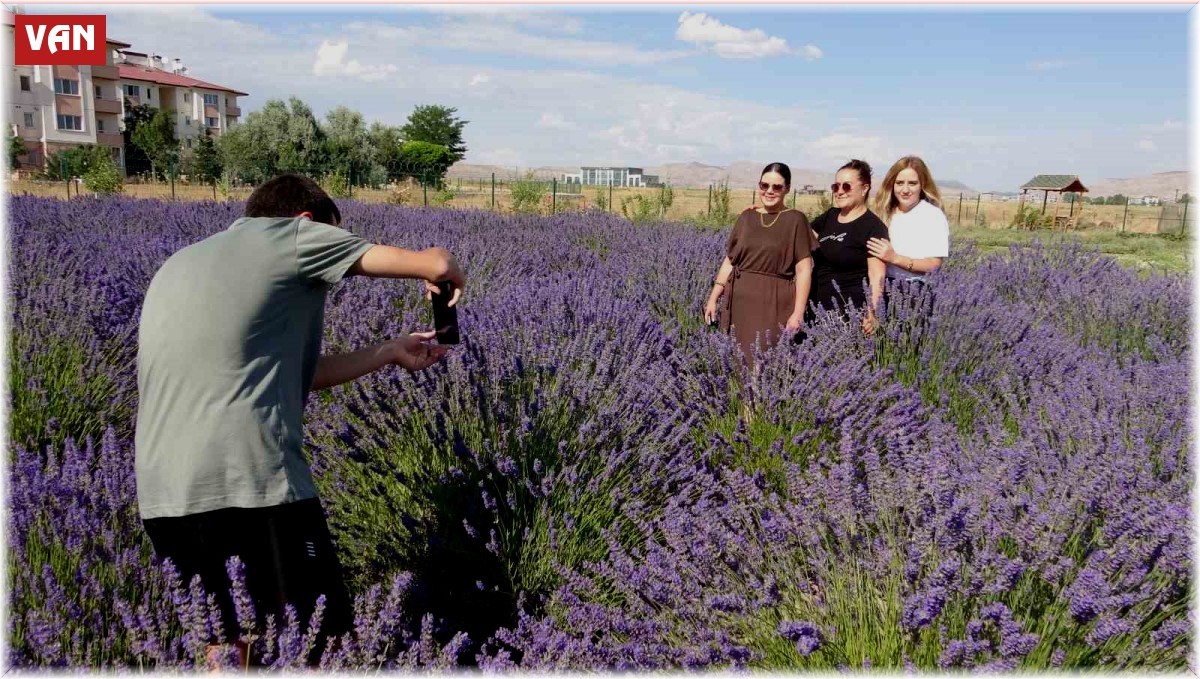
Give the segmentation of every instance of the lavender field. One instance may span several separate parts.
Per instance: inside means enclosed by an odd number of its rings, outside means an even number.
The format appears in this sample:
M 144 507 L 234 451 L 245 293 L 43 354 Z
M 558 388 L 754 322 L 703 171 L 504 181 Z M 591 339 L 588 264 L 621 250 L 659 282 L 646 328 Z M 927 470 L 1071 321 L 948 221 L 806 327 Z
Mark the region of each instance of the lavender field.
M 445 364 L 418 375 L 388 370 L 309 399 L 307 445 L 356 603 L 356 630 L 321 661 L 329 669 L 650 670 L 663 668 L 902 669 L 1188 669 L 1191 624 L 1189 295 L 1187 276 L 1141 276 L 1079 246 L 1059 243 L 986 256 L 958 244 L 930 292 L 893 291 L 885 325 L 874 340 L 834 322 L 818 325 L 803 346 L 782 345 L 760 357 L 754 373 L 739 369 L 734 341 L 701 326 L 700 311 L 726 237 L 673 224 L 635 226 L 606 214 L 514 217 L 483 212 L 429 211 L 347 202 L 345 226 L 372 240 L 417 248 L 442 244 L 457 254 L 472 282 L 460 311 L 466 341 Z M 175 250 L 229 226 L 241 204 L 15 197 L 10 202 L 10 449 L 8 453 L 8 661 L 10 667 L 199 668 L 214 617 L 204 593 L 158 565 L 138 522 L 133 475 L 132 416 L 137 403 L 134 341 L 141 297 L 157 267 Z M 430 324 L 430 313 L 414 282 L 352 279 L 334 288 L 327 311 L 326 351 L 351 349 Z M 242 631 L 256 661 L 282 668 L 302 665 L 311 621 L 292 619 Z M 230 569 L 236 599 L 242 581 L 235 562 Z

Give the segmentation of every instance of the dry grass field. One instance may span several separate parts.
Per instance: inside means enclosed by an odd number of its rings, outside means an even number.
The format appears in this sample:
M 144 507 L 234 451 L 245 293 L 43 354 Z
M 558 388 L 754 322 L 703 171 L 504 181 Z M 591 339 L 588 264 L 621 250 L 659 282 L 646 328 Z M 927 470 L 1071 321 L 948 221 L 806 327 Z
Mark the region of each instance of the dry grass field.
M 354 189 L 353 199 L 421 206 L 486 209 L 508 212 L 513 210 L 511 183 L 498 181 L 493 193 L 490 180 L 450 179 L 448 192 L 442 193 L 411 185 L 398 190 Z M 1087 205 L 1079 208 L 1078 231 L 1113 231 L 1131 233 L 1180 233 L 1182 215 L 1172 217 L 1172 206 L 1112 206 Z M 654 200 L 660 195 L 660 189 L 616 188 L 612 189 L 585 187 L 581 193 L 560 192 L 553 197 L 548 186 L 538 211 L 544 214 L 601 207 L 620 215 L 622 203 L 640 196 Z M 962 199 L 961 204 L 957 195 L 944 196 L 944 208 L 952 225 L 966 227 L 1005 228 L 1011 226 L 1018 209 L 1018 201 Z M 171 200 L 245 200 L 254 187 L 235 187 L 224 193 L 212 186 L 162 183 L 130 183 L 124 187 L 125 196 Z M 706 214 L 709 204 L 709 189 L 674 188 L 671 204 L 665 215 L 666 219 L 681 220 Z M 9 183 L 10 193 L 67 198 L 69 186 L 64 182 L 21 180 Z M 758 199 L 752 189 L 731 189 L 729 203 L 734 214 Z M 810 214 L 818 209 L 821 198 L 815 195 L 796 195 L 788 197 L 788 203 Z M 72 197 L 78 192 L 87 193 L 81 186 L 72 185 L 69 190 Z M 1040 200 L 1031 200 L 1025 204 L 1040 210 Z M 1066 216 L 1070 206 L 1062 205 L 1059 215 Z M 1188 222 L 1194 224 L 1195 214 L 1188 214 Z M 1046 211 L 1054 211 L 1051 203 Z

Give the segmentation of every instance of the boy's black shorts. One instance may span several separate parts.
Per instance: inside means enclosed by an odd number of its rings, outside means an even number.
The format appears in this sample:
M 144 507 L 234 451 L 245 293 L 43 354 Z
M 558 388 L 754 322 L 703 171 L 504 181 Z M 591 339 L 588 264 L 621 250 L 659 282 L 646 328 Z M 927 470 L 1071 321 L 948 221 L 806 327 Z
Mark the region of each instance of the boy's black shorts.
M 290 603 L 296 610 L 302 633 L 306 630 L 318 596 L 324 594 L 326 598 L 319 643 L 313 653 L 324 651 L 325 636 L 343 634 L 352 627 L 352 609 L 339 562 L 319 499 L 314 498 L 266 508 L 227 508 L 187 516 L 146 519 L 143 524 L 158 557 L 171 559 L 187 587 L 194 575 L 199 574 L 206 593 L 214 595 L 222 613 L 226 641 L 236 640 L 240 633 L 232 600 L 226 559 L 237 554 L 245 565 L 246 586 L 254 605 L 260 634 L 265 627 L 266 614 L 274 614 L 278 631 L 285 625 L 284 605 Z

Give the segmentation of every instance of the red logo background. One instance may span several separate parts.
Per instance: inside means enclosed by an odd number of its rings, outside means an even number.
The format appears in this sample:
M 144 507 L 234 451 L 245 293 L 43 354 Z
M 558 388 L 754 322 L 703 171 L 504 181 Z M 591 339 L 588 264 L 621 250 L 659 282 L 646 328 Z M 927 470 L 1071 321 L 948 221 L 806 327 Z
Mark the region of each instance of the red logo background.
M 15 33 L 14 40 L 15 52 L 14 65 L 106 65 L 106 15 L 34 15 L 16 14 L 15 18 Z M 70 49 L 75 45 L 75 25 L 86 27 L 93 26 L 93 49 L 87 50 L 87 41 L 80 39 L 80 50 Z M 66 49 L 56 40 L 56 53 L 50 51 L 51 31 L 57 26 L 68 27 Z M 35 37 L 40 33 L 42 37 L 39 50 L 34 51 L 29 34 L 31 29 Z

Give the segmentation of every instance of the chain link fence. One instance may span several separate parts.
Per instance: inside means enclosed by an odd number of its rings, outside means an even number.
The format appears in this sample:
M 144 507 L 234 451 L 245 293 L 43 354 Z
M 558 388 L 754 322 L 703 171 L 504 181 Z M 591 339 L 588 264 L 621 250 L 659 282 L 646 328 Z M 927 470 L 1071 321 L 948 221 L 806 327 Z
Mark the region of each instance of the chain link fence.
M 532 214 L 552 214 L 590 210 L 605 211 L 635 220 L 662 219 L 730 222 L 743 208 L 756 204 L 758 197 L 755 190 L 714 184 L 704 188 L 671 187 L 669 180 L 656 187 L 627 187 L 612 185 L 583 185 L 516 169 L 501 173 L 453 173 L 443 177 L 421 168 L 392 168 L 383 173 L 346 166 L 290 168 L 319 182 L 333 197 L 420 207 L 446 207 Z M 1142 205 L 1126 199 L 1125 205 L 1086 204 L 1071 195 L 1059 204 L 1057 217 L 1052 206 L 1043 211 L 1036 201 L 1026 202 L 1023 214 L 1019 201 L 982 194 L 969 197 L 962 193 L 943 197 L 943 208 L 954 227 L 1008 228 L 1013 227 L 1064 230 L 1094 230 L 1152 234 L 1187 235 L 1193 229 L 1196 216 L 1189 202 Z M 154 176 L 125 176 L 122 193 L 131 197 L 167 200 L 245 200 L 258 184 L 228 172 L 215 179 L 201 180 L 172 166 Z M 81 178 L 62 169 L 48 173 L 44 166 L 25 163 L 15 168 L 10 177 L 10 193 L 69 198 L 90 194 Z M 786 200 L 787 205 L 814 215 L 831 205 L 827 192 L 795 190 Z

